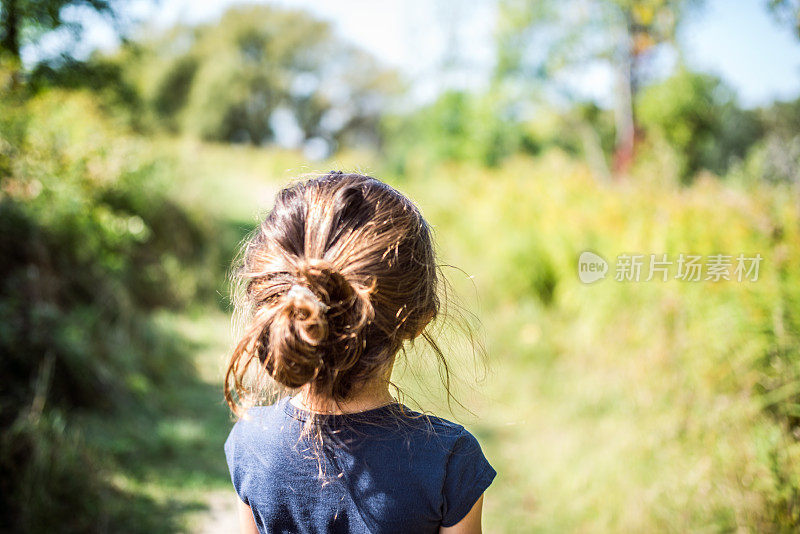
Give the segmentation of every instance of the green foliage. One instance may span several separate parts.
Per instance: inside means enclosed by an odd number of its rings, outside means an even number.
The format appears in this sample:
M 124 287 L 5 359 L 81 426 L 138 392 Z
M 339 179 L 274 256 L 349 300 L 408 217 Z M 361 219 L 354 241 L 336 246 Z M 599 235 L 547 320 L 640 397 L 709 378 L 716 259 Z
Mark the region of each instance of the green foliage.
M 689 10 L 700 2 L 696 0 L 584 0 L 577 8 L 557 1 L 505 0 L 499 2 L 499 14 L 495 33 L 497 61 L 495 76 L 498 81 L 515 78 L 529 83 L 536 80 L 536 76 L 552 76 L 562 69 L 568 69 L 599 60 L 616 62 L 625 61 L 624 57 L 641 55 L 658 44 L 670 44 Z M 630 35 L 630 41 L 621 42 L 618 38 L 619 33 Z
M 328 23 L 316 19 L 301 11 L 251 5 L 232 7 L 215 23 L 192 27 L 179 26 L 128 45 L 111 57 L 97 57 L 94 62 L 117 64 L 124 71 L 123 82 L 133 87 L 144 105 L 145 121 L 156 129 L 190 134 L 201 139 L 261 145 L 275 141 L 276 121 L 284 120 L 276 127 L 298 131 L 301 142 L 317 137 L 334 147 L 343 142 L 365 141 L 373 146 L 377 144 L 377 118 L 380 109 L 398 85 L 394 74 L 380 67 L 370 55 L 346 44 L 335 36 Z
M 175 532 L 179 527 L 177 522 L 148 499 L 127 494 L 109 483 L 98 475 L 107 471 L 104 457 L 99 457 L 97 449 L 87 449 L 86 440 L 74 429 L 74 425 L 59 411 L 49 410 L 44 414 L 25 413 L 9 428 L 5 428 L 0 441 L 0 469 L 5 475 L 0 483 L 0 509 L 4 511 L 0 524 L 0 530 L 20 533 L 55 532 L 73 533 L 114 532 Z
M 29 75 L 30 85 L 0 99 L 0 258 L 0 531 L 168 532 L 187 527 L 175 518 L 197 504 L 186 494 L 230 487 L 220 449 L 230 423 L 219 394 L 219 355 L 227 350 L 226 319 L 216 310 L 183 311 L 190 302 L 217 304 L 229 258 L 275 189 L 302 160 L 297 153 L 198 141 L 272 143 L 280 116 L 295 122 L 304 141 L 320 137 L 336 147 L 382 143 L 384 163 L 362 154 L 338 154 L 335 166 L 393 170 L 436 229 L 442 260 L 463 267 L 474 279 L 455 280 L 458 295 L 478 291 L 493 373 L 481 385 L 487 397 L 466 404 L 482 417 L 475 427 L 500 475 L 486 502 L 487 523 L 502 532 L 796 531 L 800 525 L 800 291 L 796 188 L 800 175 L 800 100 L 744 112 L 718 78 L 685 71 L 643 90 L 635 104 L 646 133 L 629 182 L 602 182 L 615 141 L 613 114 L 562 90 L 570 109 L 536 105 L 536 86 L 552 74 L 606 58 L 619 42 L 607 38 L 624 25 L 637 54 L 669 38 L 689 2 L 590 1 L 578 12 L 554 2 L 502 2 L 496 79 L 485 94 L 449 91 L 415 112 L 380 118 L 398 82 L 367 55 L 342 44 L 327 24 L 302 13 L 263 6 L 237 6 L 215 24 L 177 28 L 127 44 L 112 56 L 40 65 Z M 614 256 L 632 253 L 762 253 L 761 279 L 754 283 L 614 282 Z M 577 281 L 575 260 L 584 249 L 598 252 L 613 264 L 607 279 L 588 286 Z M 186 138 L 131 136 L 126 125 L 147 134 L 191 134 Z M 195 378 L 188 351 L 208 375 L 204 383 Z M 456 375 L 474 361 L 456 353 Z M 577 17 L 576 25 L 539 32 Z M 0 71 L 0 90 L 15 83 Z
M 2 508 L 5 512 L 0 526 L 16 532 L 38 532 L 48 530 L 68 532 L 89 531 L 103 520 L 103 508 L 94 504 L 103 501 L 102 487 L 95 478 L 86 476 L 86 472 L 97 471 L 96 462 L 85 452 L 79 439 L 73 434 L 68 433 L 64 418 L 57 413 L 47 416 L 21 417 L 10 428 L 5 427 L 0 443 L 0 462 L 3 474 L 14 474 L 15 480 L 4 476 L 2 480 Z M 48 509 L 46 515 L 39 512 Z
M 0 280 L 0 374 L 4 377 L 0 397 L 0 425 L 3 435 L 0 458 L 3 467 L 2 516 L 14 532 L 62 531 L 67 532 L 105 531 L 114 503 L 96 461 L 91 461 L 68 413 L 113 411 L 150 402 L 154 389 L 192 374 L 183 350 L 155 326 L 148 315 L 153 309 L 182 307 L 200 293 L 211 289 L 222 268 L 199 278 L 190 269 L 209 266 L 210 244 L 207 225 L 167 198 L 165 177 L 170 170 L 165 161 L 147 157 L 147 145 L 118 131 L 93 103 L 92 95 L 52 91 L 27 101 L 7 95 L 0 102 L 0 171 Z
M 73 91 L 85 90 L 91 92 L 93 98 L 106 116 L 111 117 L 132 127 L 140 132 L 146 127 L 142 116 L 145 110 L 144 102 L 134 86 L 126 79 L 124 66 L 97 55 L 90 62 L 79 61 L 68 57 L 63 57 L 55 61 L 38 63 L 27 75 L 27 83 L 24 90 L 31 95 L 55 88 Z
M 686 183 L 702 168 L 722 175 L 735 159 L 743 159 L 750 147 L 761 135 L 760 126 L 754 113 L 743 111 L 737 106 L 733 92 L 716 77 L 682 69 L 663 82 L 646 88 L 641 94 L 637 102 L 637 109 L 641 123 L 650 133 L 663 136 L 679 158 L 679 172 Z
M 759 119 L 765 133 L 748 156 L 747 164 L 753 168 L 745 172 L 745 175 L 754 175 L 763 180 L 771 182 L 781 182 L 793 184 L 800 183 L 800 99 L 786 102 L 776 102 L 764 109 L 758 111 Z
M 766 4 L 774 17 L 787 27 L 791 28 L 797 37 L 800 38 L 800 4 L 795 0 L 766 0 Z
M 194 78 L 198 68 L 198 62 L 193 56 L 178 57 L 170 68 L 158 81 L 158 86 L 155 90 L 152 103 L 153 109 L 163 122 L 165 127 L 172 131 L 178 131 L 179 125 L 176 119 L 182 108 L 186 105 Z
M 509 118 L 498 100 L 489 95 L 477 95 L 460 91 L 450 91 L 443 94 L 434 102 L 417 110 L 409 116 L 388 117 L 384 122 L 384 136 L 387 140 L 386 152 L 398 170 L 404 168 L 407 158 L 422 159 L 430 163 L 445 161 L 467 161 L 490 167 L 497 166 L 502 160 L 516 151 L 523 141 L 520 126 Z
M 532 158 L 514 157 L 495 170 L 450 164 L 416 170 L 405 177 L 404 187 L 419 201 L 437 231 L 441 256 L 465 269 L 473 279 L 458 285 L 459 294 L 479 294 L 493 376 L 482 386 L 486 392 L 472 404 L 488 454 L 498 465 L 498 486 L 488 491 L 485 516 L 497 531 L 589 532 L 794 531 L 800 526 L 798 499 L 800 482 L 800 273 L 790 267 L 800 261 L 797 194 L 786 184 L 769 185 L 758 178 L 741 186 L 707 178 L 683 187 L 637 175 L 625 184 L 599 184 L 584 164 L 556 149 Z M 764 257 L 757 282 L 616 282 L 613 277 L 618 253 L 669 254 L 759 253 Z M 585 249 L 600 253 L 611 265 L 606 279 L 587 286 L 577 279 L 577 258 Z
M 75 33 L 82 29 L 79 23 L 65 19 L 64 15 L 70 8 L 78 6 L 91 9 L 103 15 L 113 15 L 114 7 L 114 0 L 4 0 L 0 5 L 0 53 L 6 52 L 18 60 L 22 46 L 35 42 L 46 33 L 66 26 Z
M 504 0 L 499 2 L 495 42 L 497 60 L 494 75 L 495 86 L 504 88 L 518 95 L 516 99 L 529 100 L 534 95 L 540 99 L 552 101 L 553 94 L 571 103 L 587 98 L 578 81 L 588 68 L 599 66 L 612 69 L 619 85 L 615 88 L 616 166 L 626 167 L 634 152 L 637 117 L 634 111 L 634 104 L 638 91 L 646 83 L 647 65 L 654 48 L 673 46 L 678 28 L 686 19 L 686 13 L 699 2 L 695 0 L 585 0 L 576 5 L 563 2 L 534 0 Z M 599 157 L 595 155 L 591 157 L 599 164 Z

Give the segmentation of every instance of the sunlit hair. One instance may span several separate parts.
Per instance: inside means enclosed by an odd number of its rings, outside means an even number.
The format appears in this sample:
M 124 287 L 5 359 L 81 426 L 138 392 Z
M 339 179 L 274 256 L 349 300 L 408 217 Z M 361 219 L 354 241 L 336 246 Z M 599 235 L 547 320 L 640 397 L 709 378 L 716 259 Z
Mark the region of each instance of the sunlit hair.
M 231 409 L 240 417 L 271 384 L 293 389 L 308 386 L 309 397 L 338 404 L 355 393 L 365 382 L 386 374 L 404 342 L 421 334 L 439 360 L 446 388 L 449 384 L 449 368 L 440 348 L 425 327 L 441 312 L 438 291 L 440 282 L 430 227 L 415 204 L 391 186 L 369 176 L 333 172 L 293 184 L 277 193 L 274 207 L 243 247 L 232 279 L 239 288 L 238 315 L 245 317 L 242 334 L 231 355 L 225 378 L 224 395 Z

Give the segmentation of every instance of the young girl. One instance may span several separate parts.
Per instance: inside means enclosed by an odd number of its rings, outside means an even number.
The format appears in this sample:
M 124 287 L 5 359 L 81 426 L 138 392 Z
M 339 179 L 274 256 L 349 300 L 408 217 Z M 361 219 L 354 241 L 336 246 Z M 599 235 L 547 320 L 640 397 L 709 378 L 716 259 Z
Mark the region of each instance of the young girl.
M 480 533 L 483 494 L 497 474 L 484 456 L 475 437 L 458 424 L 410 410 L 389 394 L 390 377 L 395 357 L 405 343 L 422 335 L 440 356 L 441 352 L 425 329 L 439 311 L 435 256 L 430 228 L 415 205 L 399 192 L 373 177 L 333 172 L 280 190 L 274 207 L 244 250 L 237 276 L 243 285 L 250 324 L 233 352 L 226 374 L 225 397 L 239 418 L 224 445 L 233 484 L 238 495 L 242 533 Z M 254 406 L 253 399 L 272 383 L 292 394 L 269 406 Z

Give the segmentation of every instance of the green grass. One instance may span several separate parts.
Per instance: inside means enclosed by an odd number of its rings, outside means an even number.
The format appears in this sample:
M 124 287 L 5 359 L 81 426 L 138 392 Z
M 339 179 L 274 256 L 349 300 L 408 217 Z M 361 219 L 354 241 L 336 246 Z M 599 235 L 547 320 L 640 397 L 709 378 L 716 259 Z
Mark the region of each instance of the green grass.
M 785 269 L 798 259 L 798 207 L 783 188 L 739 189 L 708 179 L 684 189 L 646 181 L 604 185 L 595 182 L 583 166 L 554 153 L 535 160 L 520 159 L 492 172 L 457 165 L 436 170 L 436 181 L 417 178 L 411 188 L 438 228 L 443 254 L 472 274 L 481 299 L 491 372 L 473 424 L 500 473 L 485 502 L 489 531 L 586 532 L 647 531 L 790 531 L 798 526 L 797 488 L 800 476 L 796 418 L 785 416 L 787 405 L 770 413 L 760 409 L 762 391 L 798 384 L 798 277 Z M 613 281 L 613 259 L 622 252 L 661 253 L 761 253 L 765 258 L 758 283 L 684 283 L 676 281 L 625 284 Z M 580 251 L 597 250 L 612 262 L 611 279 L 587 287 L 577 280 L 576 263 Z M 461 276 L 458 293 L 467 294 L 472 288 Z M 783 395 L 783 403 L 797 403 L 797 395 Z
M 183 350 L 192 353 L 196 373 L 170 380 L 145 396 L 145 402 L 120 408 L 113 416 L 94 414 L 77 418 L 77 425 L 89 446 L 113 457 L 113 466 L 109 467 L 111 485 L 133 499 L 126 503 L 126 513 L 130 518 L 126 527 L 131 532 L 172 532 L 186 529 L 193 515 L 206 510 L 209 491 L 227 489 L 230 483 L 222 447 L 232 422 L 227 408 L 222 398 L 219 377 L 226 337 L 228 320 L 222 313 L 213 309 L 203 309 L 201 314 L 165 312 L 154 318 L 164 330 L 179 338 Z M 162 358 L 169 359 L 175 355 L 163 353 Z
M 208 266 L 219 276 L 215 295 L 203 302 L 217 302 L 218 306 L 200 304 L 181 311 L 160 312 L 150 318 L 164 334 L 174 338 L 177 352 L 190 355 L 193 366 L 190 373 L 177 373 L 175 379 L 144 392 L 148 402 L 124 407 L 111 417 L 103 413 L 75 416 L 76 427 L 91 448 L 107 453 L 110 462 L 105 467 L 111 486 L 125 496 L 125 504 L 109 504 L 129 532 L 211 532 L 216 528 L 227 528 L 235 519 L 235 499 L 223 453 L 223 444 L 234 421 L 222 396 L 222 380 L 228 351 L 232 341 L 226 282 L 222 276 L 239 243 L 255 226 L 257 220 L 269 206 L 276 189 L 310 170 L 295 153 L 200 143 L 163 137 L 147 144 L 152 153 L 170 164 L 174 179 L 169 186 L 168 196 L 194 213 L 203 214 L 217 240 L 219 265 Z M 168 367 L 170 359 L 179 360 L 178 353 L 160 355 Z M 334 168 L 346 165 L 340 161 L 327 163 Z
M 447 268 L 457 296 L 481 318 L 489 368 L 485 376 L 462 335 L 442 331 L 454 365 L 457 395 L 473 413 L 460 408 L 447 412 L 434 367 L 425 351 L 411 352 L 405 365 L 398 366 L 396 378 L 419 405 L 463 422 L 478 436 L 499 475 L 485 498 L 486 532 L 650 532 L 789 531 L 799 525 L 797 502 L 800 450 L 792 432 L 798 422 L 786 412 L 798 402 L 795 394 L 762 410 L 762 395 L 795 385 L 798 375 L 798 300 L 800 281 L 790 267 L 800 260 L 797 207 L 780 187 L 738 188 L 705 179 L 684 190 L 650 180 L 608 185 L 596 183 L 584 166 L 554 152 L 537 159 L 518 159 L 492 172 L 464 165 L 412 170 L 402 179 L 363 166 L 415 198 L 435 228 L 442 261 L 462 267 L 467 274 Z M 225 353 L 230 344 L 227 311 L 206 308 L 161 318 L 189 344 L 195 356 L 198 380 L 166 386 L 157 393 L 166 399 L 164 412 L 133 414 L 116 425 L 87 426 L 95 441 L 119 458 L 118 483 L 142 496 L 145 508 L 155 503 L 185 529 L 204 521 L 204 508 L 230 488 L 221 448 L 231 423 L 220 392 Z M 179 156 L 171 194 L 181 202 L 208 213 L 218 227 L 222 247 L 232 255 L 237 242 L 254 226 L 257 214 L 269 207 L 274 190 L 308 169 L 299 154 L 164 139 L 158 149 Z M 576 280 L 575 259 L 585 249 L 595 250 L 611 261 L 619 252 L 761 252 L 765 259 L 760 281 L 755 284 L 654 282 L 624 285 L 609 279 L 587 287 Z M 356 168 L 360 155 L 354 154 L 317 168 Z

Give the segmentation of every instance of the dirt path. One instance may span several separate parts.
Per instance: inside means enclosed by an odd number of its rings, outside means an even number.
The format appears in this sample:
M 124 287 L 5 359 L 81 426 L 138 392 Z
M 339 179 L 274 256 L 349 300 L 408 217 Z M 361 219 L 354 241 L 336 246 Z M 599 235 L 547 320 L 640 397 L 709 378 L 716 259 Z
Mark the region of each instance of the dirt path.
M 230 340 L 230 323 L 228 315 L 220 311 L 209 310 L 197 315 L 185 314 L 176 316 L 172 325 L 181 335 L 195 346 L 194 359 L 197 376 L 203 386 L 194 393 L 187 391 L 183 393 L 186 402 L 192 405 L 193 417 L 203 419 L 206 435 L 202 442 L 207 450 L 201 455 L 196 448 L 192 451 L 196 456 L 196 468 L 215 474 L 196 486 L 190 484 L 186 489 L 186 500 L 194 504 L 187 508 L 183 523 L 186 532 L 193 534 L 225 534 L 238 532 L 238 520 L 236 506 L 237 498 L 229 478 L 224 458 L 223 445 L 233 421 L 222 397 L 222 379 L 227 350 Z
M 189 522 L 190 526 L 189 531 L 194 534 L 236 534 L 238 531 L 238 522 L 236 506 L 236 497 L 232 489 L 230 491 L 222 490 L 209 491 L 206 496 L 206 501 L 207 509 L 196 514 Z

